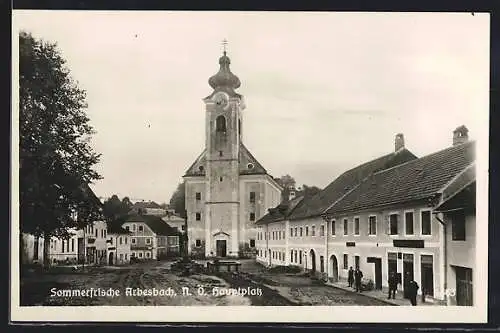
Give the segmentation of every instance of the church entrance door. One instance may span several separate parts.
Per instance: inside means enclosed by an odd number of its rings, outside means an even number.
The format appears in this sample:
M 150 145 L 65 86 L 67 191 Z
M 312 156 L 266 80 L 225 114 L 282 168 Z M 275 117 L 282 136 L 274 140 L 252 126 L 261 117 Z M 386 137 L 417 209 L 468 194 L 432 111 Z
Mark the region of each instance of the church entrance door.
M 217 257 L 226 257 L 227 253 L 227 249 L 226 240 L 216 240 L 216 253 Z

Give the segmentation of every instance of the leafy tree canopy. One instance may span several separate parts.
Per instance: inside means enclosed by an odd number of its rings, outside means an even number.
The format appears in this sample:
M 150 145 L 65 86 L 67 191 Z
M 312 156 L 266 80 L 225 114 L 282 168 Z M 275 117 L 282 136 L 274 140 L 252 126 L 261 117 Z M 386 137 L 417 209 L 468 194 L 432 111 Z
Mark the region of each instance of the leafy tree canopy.
M 19 36 L 19 95 L 20 99 L 19 122 L 19 139 L 20 223 L 21 231 L 39 235 L 67 236 L 68 227 L 82 227 L 100 217 L 100 202 L 88 186 L 94 181 L 102 178 L 93 168 L 99 161 L 100 155 L 94 152 L 89 143 L 94 131 L 85 112 L 87 107 L 85 91 L 79 88 L 77 84 L 72 78 L 56 44 L 36 39 L 30 33 L 22 32 Z
M 183 182 L 179 183 L 176 190 L 173 194 L 170 200 L 170 204 L 169 205 L 171 209 L 174 209 L 177 214 L 183 218 L 186 218 L 185 203 L 185 184 L 186 183 Z

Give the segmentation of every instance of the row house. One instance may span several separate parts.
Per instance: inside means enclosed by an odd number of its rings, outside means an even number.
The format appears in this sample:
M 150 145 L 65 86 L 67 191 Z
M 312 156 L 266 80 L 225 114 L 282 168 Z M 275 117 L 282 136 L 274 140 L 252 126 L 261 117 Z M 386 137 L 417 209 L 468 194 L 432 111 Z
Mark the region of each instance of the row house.
M 442 221 L 445 231 L 445 240 L 444 244 L 445 256 L 445 288 L 448 289 L 447 305 L 472 306 L 479 303 L 474 300 L 477 296 L 477 292 L 473 292 L 478 286 L 472 282 L 481 280 L 477 277 L 476 262 L 476 183 L 475 164 L 468 168 L 458 177 L 448 184 L 444 190 L 439 204 L 434 211 L 442 214 Z
M 395 140 L 395 151 L 360 165 L 345 172 L 335 179 L 326 187 L 314 196 L 301 200 L 289 210 L 285 212 L 285 216 L 276 216 L 276 211 L 271 211 L 257 223 L 261 226 L 270 222 L 274 224 L 281 223 L 286 232 L 286 238 L 280 241 L 283 246 L 287 243 L 286 251 L 290 254 L 285 257 L 285 264 L 290 265 L 296 265 L 316 271 L 316 262 L 320 262 L 317 272 L 325 273 L 324 259 L 326 254 L 322 252 L 325 247 L 325 230 L 323 214 L 331 205 L 351 189 L 358 185 L 364 178 L 375 172 L 396 166 L 417 158 L 416 156 L 404 147 L 404 139 L 402 134 L 397 134 Z M 272 259 L 270 265 L 279 264 Z M 261 241 L 260 246 L 265 245 Z M 262 257 L 257 259 L 262 261 Z
M 178 230 L 171 227 L 159 216 L 149 215 L 130 215 L 126 217 L 122 226 L 126 231 L 130 233 L 131 257 L 137 260 L 157 260 L 180 255 L 180 238 L 181 234 Z
M 474 142 L 467 142 L 466 128 L 459 128 L 460 134 L 454 133 L 454 146 L 418 159 L 404 148 L 403 135 L 397 134 L 395 142 L 395 152 L 359 166 L 344 173 L 319 193 L 311 198 L 304 199 L 282 219 L 268 217 L 267 228 L 278 228 L 277 223 L 286 231 L 284 239 L 278 241 L 288 255 L 280 262 L 271 257 L 271 265 L 298 265 L 334 282 L 347 277 L 349 267 L 358 267 L 363 271 L 364 277 L 373 281 L 376 289 L 387 287 L 389 272 L 394 271 L 401 278 L 399 288 L 403 289 L 409 279 L 414 279 L 421 287 L 419 291 L 434 298 L 443 299 L 445 294 L 444 253 L 444 230 L 439 213 L 433 210 L 436 201 L 441 195 L 444 187 L 461 175 L 475 160 Z M 265 254 L 269 247 L 262 249 Z

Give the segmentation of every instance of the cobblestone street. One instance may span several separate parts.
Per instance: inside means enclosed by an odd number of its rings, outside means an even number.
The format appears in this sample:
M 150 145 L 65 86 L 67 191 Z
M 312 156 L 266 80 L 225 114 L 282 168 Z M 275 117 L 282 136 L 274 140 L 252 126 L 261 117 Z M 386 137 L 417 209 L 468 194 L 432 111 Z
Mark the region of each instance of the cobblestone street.
M 131 306 L 136 305 L 220 305 L 255 305 L 259 306 L 298 305 L 389 305 L 384 302 L 351 292 L 329 286 L 315 284 L 309 278 L 299 275 L 266 273 L 264 269 L 251 260 L 242 261 L 242 272 L 238 274 L 228 273 L 217 273 L 218 276 L 199 274 L 184 277 L 170 270 L 170 262 L 146 262 L 124 267 L 92 267 L 82 271 L 73 271 L 69 266 L 65 272 L 60 269 L 56 272 L 26 274 L 21 281 L 21 305 L 25 306 L 48 305 L 55 306 L 70 305 L 74 306 L 95 305 Z M 120 291 L 120 295 L 115 297 L 105 296 L 88 297 L 84 296 L 64 296 L 57 294 L 67 290 L 79 290 L 92 288 L 106 291 L 110 289 Z M 261 294 L 245 295 L 228 295 L 213 293 L 212 290 L 219 291 L 238 287 L 242 289 L 261 290 Z M 145 295 L 126 295 L 127 288 L 131 290 L 172 290 L 174 294 L 161 296 Z M 189 291 L 189 295 L 183 293 L 183 289 Z M 202 285 L 204 294 L 199 292 Z

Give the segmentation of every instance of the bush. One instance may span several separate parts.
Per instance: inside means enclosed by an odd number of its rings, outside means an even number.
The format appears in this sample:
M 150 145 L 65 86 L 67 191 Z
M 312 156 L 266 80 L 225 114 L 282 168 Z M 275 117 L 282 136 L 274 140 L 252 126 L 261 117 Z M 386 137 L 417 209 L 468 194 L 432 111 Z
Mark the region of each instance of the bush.
M 302 272 L 301 271 L 301 269 L 299 266 L 291 265 L 289 266 L 275 266 L 268 269 L 269 272 L 274 273 L 289 273 L 293 274 Z

